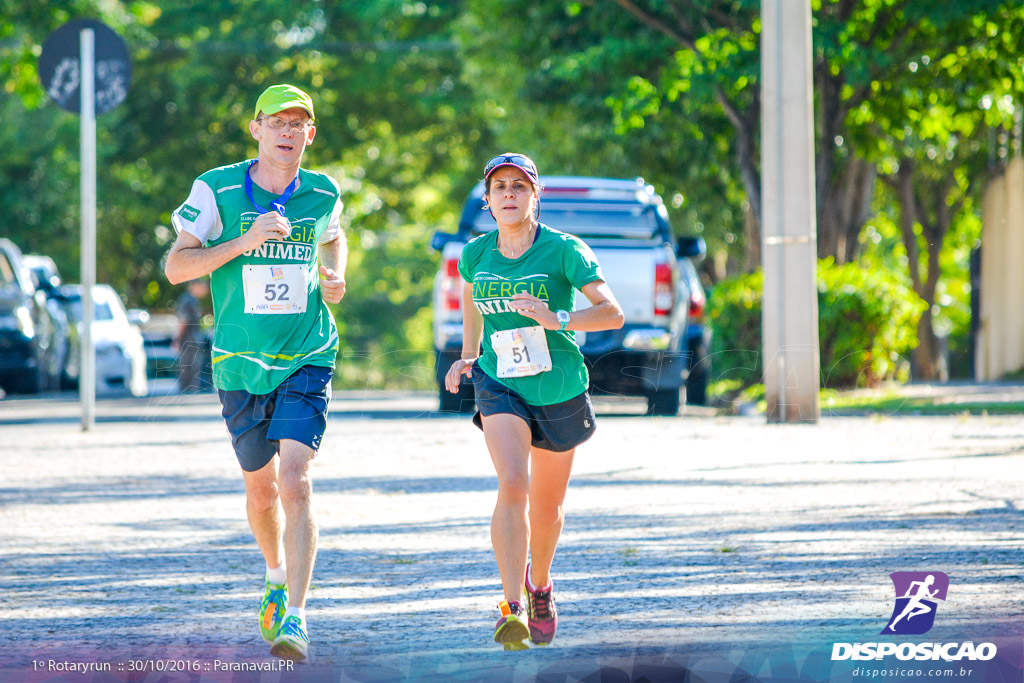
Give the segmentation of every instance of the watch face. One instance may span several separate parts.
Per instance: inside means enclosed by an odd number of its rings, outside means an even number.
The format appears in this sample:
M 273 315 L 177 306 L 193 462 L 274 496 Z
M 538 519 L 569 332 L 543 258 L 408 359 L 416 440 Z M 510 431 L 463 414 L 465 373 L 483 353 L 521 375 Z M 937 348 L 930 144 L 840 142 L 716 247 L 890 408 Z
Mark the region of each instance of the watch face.
M 556 312 L 556 319 L 560 322 L 564 323 L 569 321 L 570 316 L 568 312 L 563 310 L 561 310 Z

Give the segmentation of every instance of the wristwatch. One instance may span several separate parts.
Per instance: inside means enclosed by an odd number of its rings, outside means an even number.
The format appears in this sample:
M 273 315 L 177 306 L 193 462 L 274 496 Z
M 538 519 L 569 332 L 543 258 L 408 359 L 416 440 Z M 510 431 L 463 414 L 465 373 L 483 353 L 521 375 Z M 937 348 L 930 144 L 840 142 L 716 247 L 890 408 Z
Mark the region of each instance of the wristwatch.
M 560 331 L 566 330 L 566 327 L 570 320 L 570 315 L 568 311 L 563 310 L 559 310 L 555 313 L 557 321 L 560 323 Z

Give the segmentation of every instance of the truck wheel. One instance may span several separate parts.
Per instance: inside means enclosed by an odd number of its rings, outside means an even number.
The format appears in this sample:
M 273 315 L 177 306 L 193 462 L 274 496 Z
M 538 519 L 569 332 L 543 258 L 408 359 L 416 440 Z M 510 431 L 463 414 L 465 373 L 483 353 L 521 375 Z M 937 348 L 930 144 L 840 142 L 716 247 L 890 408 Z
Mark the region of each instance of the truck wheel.
M 464 414 L 475 412 L 474 393 L 471 385 L 468 386 L 464 384 L 460 387 L 460 391 L 456 394 L 452 394 L 443 386 L 439 388 L 439 411 L 444 412 Z
M 705 346 L 701 344 L 694 348 L 691 357 L 689 371 L 686 382 L 686 405 L 698 405 L 702 406 L 707 404 L 707 387 L 710 367 L 710 363 Z
M 652 392 L 647 398 L 647 415 L 674 416 L 678 413 L 680 406 L 680 392 L 677 388 L 672 390 L 664 390 Z

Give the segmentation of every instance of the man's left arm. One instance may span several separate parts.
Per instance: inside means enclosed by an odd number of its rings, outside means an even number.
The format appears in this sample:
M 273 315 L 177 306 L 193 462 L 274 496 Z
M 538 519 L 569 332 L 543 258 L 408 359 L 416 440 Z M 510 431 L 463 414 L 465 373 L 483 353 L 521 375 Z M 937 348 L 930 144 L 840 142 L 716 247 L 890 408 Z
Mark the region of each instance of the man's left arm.
M 338 236 L 330 241 L 319 245 L 320 277 L 320 284 L 323 301 L 332 304 L 340 303 L 346 292 L 345 272 L 347 261 L 347 246 L 344 233 L 339 230 Z

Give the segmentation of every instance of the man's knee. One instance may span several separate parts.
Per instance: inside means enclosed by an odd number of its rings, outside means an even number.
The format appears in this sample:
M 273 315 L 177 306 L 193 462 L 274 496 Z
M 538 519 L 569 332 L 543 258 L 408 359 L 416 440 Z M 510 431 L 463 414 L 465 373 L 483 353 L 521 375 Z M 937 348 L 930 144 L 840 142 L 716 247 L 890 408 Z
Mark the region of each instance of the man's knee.
M 308 505 L 312 495 L 311 463 L 317 452 L 304 444 L 290 440 L 281 440 L 281 458 L 279 478 L 280 495 L 283 505 L 296 504 Z
M 277 482 L 272 479 L 263 479 L 259 480 L 246 481 L 246 493 L 248 506 L 257 513 L 262 513 L 276 506 L 279 498 L 279 488 Z
M 280 495 L 282 502 L 287 505 L 293 504 L 308 505 L 312 496 L 312 482 L 308 470 L 292 469 L 282 471 L 280 479 Z

